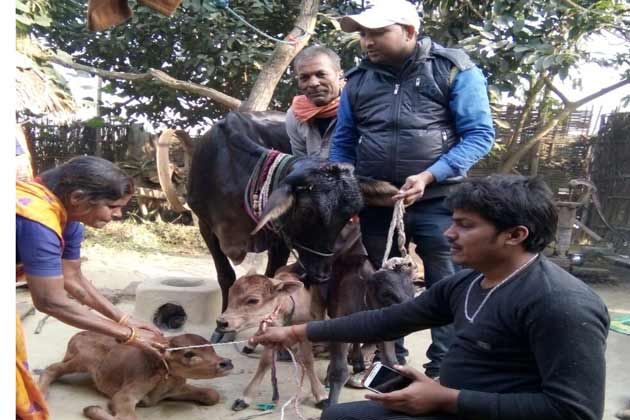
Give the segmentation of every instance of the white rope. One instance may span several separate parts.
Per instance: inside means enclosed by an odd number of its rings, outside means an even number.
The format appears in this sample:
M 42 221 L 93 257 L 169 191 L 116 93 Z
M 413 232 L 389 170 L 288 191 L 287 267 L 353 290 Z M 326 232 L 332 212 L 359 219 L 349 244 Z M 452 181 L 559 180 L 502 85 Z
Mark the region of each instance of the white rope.
M 248 340 L 243 340 L 239 341 L 235 341 L 222 343 L 207 344 L 197 345 L 186 346 L 180 347 L 168 348 L 164 351 L 173 351 L 185 349 L 212 347 L 219 346 L 244 343 L 248 343 Z
M 282 405 L 281 409 L 281 413 L 280 420 L 284 420 L 285 412 L 285 408 L 293 401 L 296 414 L 301 420 L 306 420 L 302 415 L 299 409 L 299 404 L 300 394 L 301 394 L 304 375 L 304 366 L 299 365 L 292 351 L 287 347 L 284 349 L 287 350 L 291 357 L 295 369 L 294 373 L 294 377 L 296 381 L 297 389 L 295 395 L 293 396 Z M 302 371 L 301 380 L 298 376 L 299 366 L 301 366 L 301 373 Z
M 392 246 L 394 232 L 398 230 L 397 242 L 400 253 L 403 259 L 408 259 L 408 256 L 406 248 L 406 239 L 404 223 L 404 207 L 403 200 L 398 200 L 395 204 L 393 210 L 393 214 L 388 233 L 386 248 L 383 256 L 382 267 L 386 267 L 386 266 Z

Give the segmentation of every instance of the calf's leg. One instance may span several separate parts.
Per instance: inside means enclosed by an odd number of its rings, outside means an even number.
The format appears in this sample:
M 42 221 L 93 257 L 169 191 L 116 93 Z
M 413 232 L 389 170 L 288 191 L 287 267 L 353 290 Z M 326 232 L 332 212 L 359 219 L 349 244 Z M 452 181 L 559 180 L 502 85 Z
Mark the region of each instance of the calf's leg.
M 249 407 L 253 399 L 254 393 L 262 381 L 266 373 L 270 368 L 272 363 L 273 351 L 270 347 L 266 347 L 261 354 L 261 355 L 257 369 L 252 379 L 245 389 L 241 398 L 236 399 L 232 405 L 232 410 L 239 411 Z
M 65 374 L 81 372 L 86 372 L 88 371 L 85 365 L 80 358 L 81 357 L 74 357 L 62 362 L 52 364 L 45 369 L 40 376 L 38 383 L 40 390 L 44 396 L 47 396 L 49 386 L 57 379 Z
M 218 392 L 211 388 L 203 388 L 185 384 L 180 388 L 173 391 L 166 396 L 165 399 L 184 401 L 191 401 L 206 405 L 215 405 L 220 399 Z
M 316 406 L 320 407 L 323 401 L 325 401 L 327 397 L 327 393 L 325 388 L 317 376 L 314 367 L 314 360 L 312 350 L 312 343 L 308 342 L 299 343 L 300 358 L 305 370 L 305 374 L 310 383 L 310 388 L 316 402 Z

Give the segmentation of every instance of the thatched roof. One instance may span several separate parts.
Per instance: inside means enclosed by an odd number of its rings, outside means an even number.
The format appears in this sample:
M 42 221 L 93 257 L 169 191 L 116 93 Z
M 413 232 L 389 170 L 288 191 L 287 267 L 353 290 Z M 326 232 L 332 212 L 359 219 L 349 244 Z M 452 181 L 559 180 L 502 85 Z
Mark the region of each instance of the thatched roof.
M 32 41 L 22 39 L 17 43 L 15 76 L 16 86 L 16 110 L 27 110 L 34 114 L 45 115 L 48 119 L 61 120 L 71 119 L 76 109 L 76 105 L 72 97 L 63 85 L 63 80 L 50 64 L 38 64 L 31 56 L 42 56 L 41 49 L 38 45 L 33 45 Z

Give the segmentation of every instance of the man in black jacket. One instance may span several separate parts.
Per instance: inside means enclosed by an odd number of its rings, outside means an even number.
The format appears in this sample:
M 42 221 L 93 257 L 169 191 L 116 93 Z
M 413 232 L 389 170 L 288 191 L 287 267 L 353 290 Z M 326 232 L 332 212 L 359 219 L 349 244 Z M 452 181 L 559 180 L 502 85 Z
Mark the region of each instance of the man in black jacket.
M 288 347 L 298 341 L 315 341 L 367 342 L 387 340 L 419 330 L 454 323 L 455 339 L 443 361 L 439 383 L 409 367 L 395 367 L 403 374 L 413 379 L 412 384 L 404 389 L 386 394 L 367 394 L 369 400 L 332 406 L 323 413 L 322 420 L 370 420 L 426 418 L 437 419 L 453 418 L 495 420 L 600 420 L 603 414 L 605 382 L 605 351 L 609 320 L 607 309 L 599 297 L 587 286 L 540 254 L 553 239 L 557 221 L 557 215 L 549 188 L 540 180 L 517 176 L 496 176 L 464 182 L 446 201 L 453 212 L 453 224 L 446 232 L 454 262 L 472 269 L 463 270 L 439 282 L 413 300 L 384 309 L 364 312 L 345 317 L 284 328 L 273 328 L 251 340 L 256 343 Z
M 439 280 L 455 272 L 448 250 L 448 244 L 442 234 L 451 223 L 451 212 L 443 205 L 444 198 L 456 183 L 461 182 L 469 168 L 491 150 L 494 139 L 494 132 L 484 76 L 462 50 L 443 48 L 427 37 L 418 39 L 420 19 L 413 5 L 403 0 L 384 1 L 360 14 L 341 18 L 340 23 L 343 30 L 349 32 L 359 31 L 362 48 L 367 54 L 362 62 L 346 74 L 347 82 L 340 99 L 336 129 L 331 142 L 330 160 L 354 165 L 356 174 L 390 182 L 402 189 L 397 199 L 403 199 L 408 206 L 405 218 L 405 233 L 417 246 L 416 250 L 423 261 L 427 287 L 431 287 Z M 392 212 L 390 208 L 367 207 L 360 215 L 363 241 L 371 261 L 377 269 L 381 266 Z M 452 339 L 452 327 L 445 326 L 431 330 L 432 343 L 427 352 L 430 361 L 425 367 L 426 375 L 438 377 L 440 363 Z M 397 353 L 401 362 L 404 349 L 397 345 Z

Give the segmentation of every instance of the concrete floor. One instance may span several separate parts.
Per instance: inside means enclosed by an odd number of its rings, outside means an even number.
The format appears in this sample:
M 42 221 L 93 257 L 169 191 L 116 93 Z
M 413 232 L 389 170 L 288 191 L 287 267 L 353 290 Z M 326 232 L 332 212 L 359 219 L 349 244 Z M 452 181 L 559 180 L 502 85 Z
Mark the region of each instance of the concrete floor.
M 206 278 L 215 275 L 209 257 L 181 257 L 158 255 L 149 256 L 131 252 L 114 253 L 99 247 L 93 247 L 83 251 L 88 260 L 83 263 L 84 273 L 99 287 L 122 289 L 130 282 L 169 275 Z M 221 396 L 221 401 L 215 406 L 205 407 L 183 402 L 164 402 L 155 407 L 137 408 L 138 419 L 185 419 L 192 420 L 224 419 L 245 420 L 261 412 L 251 408 L 240 412 L 233 412 L 230 407 L 235 398 L 239 397 L 245 385 L 253 375 L 258 361 L 254 358 L 244 356 L 231 346 L 216 348 L 220 355 L 231 358 L 235 366 L 233 373 L 227 377 L 211 380 L 191 381 L 191 383 L 215 388 Z M 37 313 L 23 320 L 31 369 L 41 369 L 63 358 L 67 341 L 77 330 L 50 317 L 39 335 L 33 333 L 43 314 Z M 84 375 L 70 375 L 51 386 L 48 399 L 53 419 L 72 420 L 83 419 L 82 410 L 85 406 L 97 404 L 104 407 L 108 400 L 96 391 Z M 629 365 L 630 337 L 610 331 L 607 352 L 607 382 L 605 419 L 614 419 L 614 413 L 630 398 L 630 370 Z M 600 294 L 610 308 L 630 310 L 630 274 L 614 284 L 593 284 L 593 288 Z M 407 340 L 411 355 L 410 364 L 418 369 L 426 361 L 424 353 L 430 341 L 428 331 L 412 334 Z M 283 361 L 278 367 L 281 404 L 295 392 L 293 365 Z M 314 401 L 308 394 L 301 407 L 302 414 L 306 419 L 318 418 L 321 412 L 313 406 Z M 365 391 L 346 388 L 342 392 L 341 401 L 361 400 Z M 271 398 L 271 388 L 265 379 L 256 402 L 269 402 Z M 191 326 L 186 331 L 208 336 L 212 327 Z M 259 265 L 261 261 L 253 259 L 237 269 L 237 275 L 245 274 L 250 265 Z M 323 378 L 327 364 L 327 360 L 317 360 L 316 366 L 319 376 Z M 124 301 L 118 305 L 128 312 L 133 312 L 133 301 Z M 18 302 L 28 300 L 28 293 L 22 290 L 18 295 Z M 298 419 L 294 411 L 288 410 L 285 419 Z M 265 416 L 261 419 L 280 417 L 279 409 L 274 413 Z

